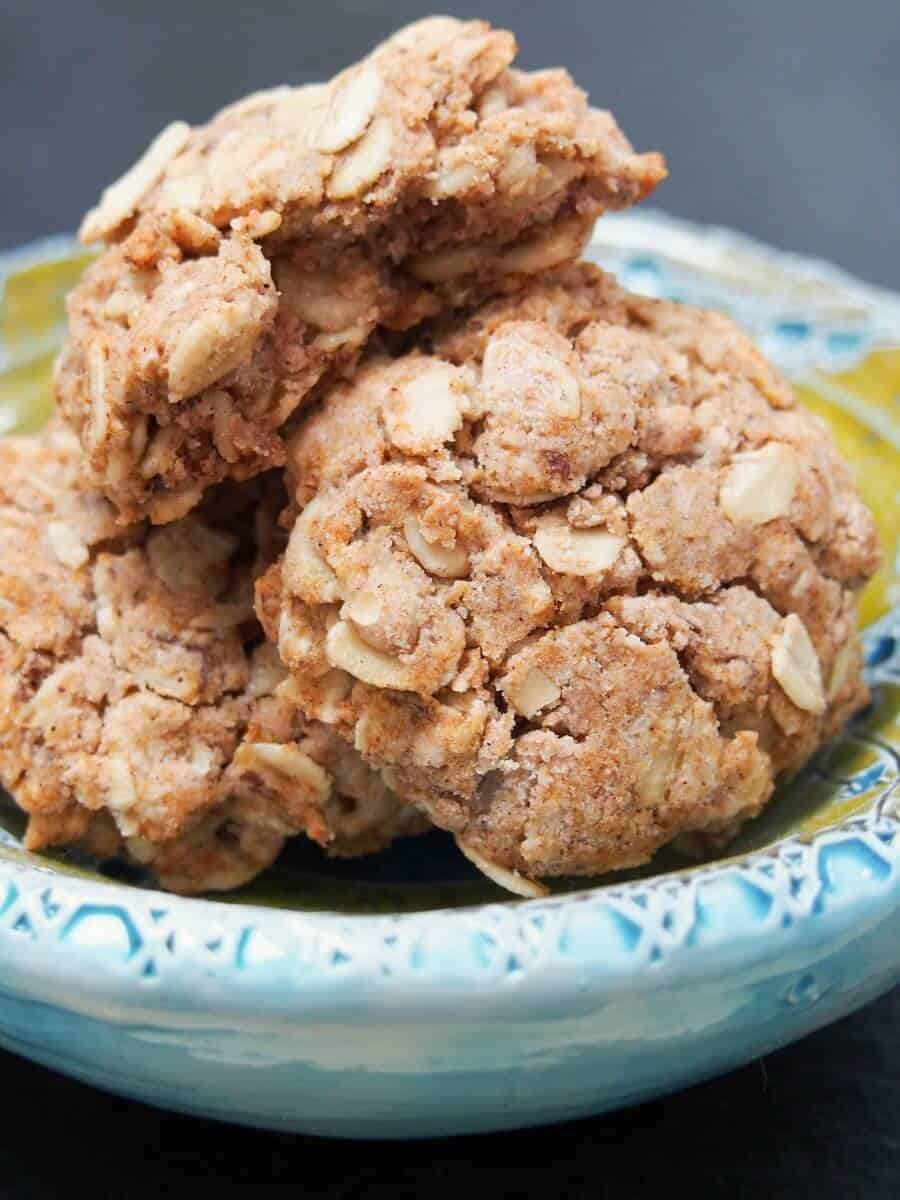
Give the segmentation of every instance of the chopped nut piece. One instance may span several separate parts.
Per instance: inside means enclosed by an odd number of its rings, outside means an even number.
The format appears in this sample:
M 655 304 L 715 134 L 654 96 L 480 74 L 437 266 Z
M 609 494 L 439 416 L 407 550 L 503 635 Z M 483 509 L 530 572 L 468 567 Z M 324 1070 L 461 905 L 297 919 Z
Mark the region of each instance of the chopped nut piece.
M 449 154 L 442 156 L 442 160 L 438 167 L 436 178 L 429 180 L 427 187 L 427 194 L 434 199 L 440 199 L 452 196 L 460 196 L 476 185 L 480 175 L 479 168 L 474 164 L 466 161 L 456 162 L 457 156 L 451 147 Z
M 858 654 L 858 645 L 855 639 L 851 639 L 842 646 L 834 659 L 828 685 L 827 696 L 829 702 L 833 701 L 841 692 L 845 684 L 851 676 L 851 672 Z
M 170 396 L 176 401 L 195 395 L 235 368 L 246 358 L 260 334 L 257 308 L 251 304 L 235 302 L 216 308 L 183 330 L 170 352 L 168 362 L 168 379 Z
M 793 703 L 803 710 L 819 714 L 826 708 L 819 659 L 805 626 L 796 614 L 791 613 L 785 619 L 781 630 L 774 641 L 772 649 L 772 670 L 775 678 Z
M 258 213 L 254 211 L 246 216 L 234 218 L 231 222 L 231 228 L 237 232 L 243 232 L 256 240 L 260 240 L 274 233 L 282 226 L 282 216 L 276 211 L 270 209 Z
M 463 422 L 462 410 L 465 398 L 463 391 L 464 373 L 458 368 L 437 362 L 426 371 L 394 386 L 384 407 L 384 417 L 388 434 L 392 442 L 402 450 L 415 454 L 425 454 L 438 449 L 451 439 Z
M 478 112 L 481 119 L 485 120 L 509 108 L 509 102 L 503 88 L 499 86 L 493 86 L 483 93 L 478 106 Z
M 337 621 L 328 632 L 325 648 L 326 656 L 331 664 L 376 687 L 386 687 L 402 690 L 408 687 L 409 679 L 408 672 L 402 663 L 389 655 L 370 646 L 348 621 Z
M 241 770 L 269 768 L 307 789 L 318 802 L 324 802 L 331 794 L 331 781 L 326 771 L 298 747 L 295 743 L 283 744 L 257 742 L 243 744 L 236 753 L 234 763 Z
M 603 573 L 613 565 L 627 543 L 625 538 L 592 528 L 574 529 L 563 521 L 544 517 L 539 522 L 533 537 L 534 543 L 541 557 L 551 569 L 562 574 L 587 577 Z
M 382 600 L 377 591 L 373 589 L 360 591 L 346 601 L 341 613 L 362 629 L 376 625 L 382 618 L 384 613 Z
M 411 516 L 404 519 L 403 530 L 410 550 L 419 563 L 432 574 L 445 578 L 462 578 L 468 573 L 468 555 L 462 547 L 445 547 L 439 543 L 427 540 L 422 534 L 418 522 Z
M 505 690 L 507 697 L 517 710 L 528 719 L 533 718 L 542 709 L 557 702 L 561 697 L 561 690 L 550 677 L 538 668 L 532 668 L 525 676 L 507 685 Z
M 799 465 L 795 451 L 789 446 L 774 441 L 759 449 L 734 455 L 719 494 L 719 502 L 726 515 L 735 522 L 753 525 L 760 525 L 789 514 L 799 477 Z
M 487 247 L 474 245 L 466 247 L 454 247 L 415 257 L 409 263 L 409 271 L 415 279 L 428 283 L 437 284 L 449 282 L 464 276 L 477 273 L 479 266 L 483 265 L 489 252 Z
M 581 253 L 589 239 L 592 224 L 579 217 L 553 227 L 547 232 L 516 245 L 502 253 L 501 262 L 504 269 L 511 272 L 527 274 L 536 274 L 576 259 Z
M 308 531 L 317 511 L 315 499 L 307 508 L 295 524 L 290 536 L 283 566 L 286 581 L 291 588 L 310 602 L 333 603 L 340 600 L 340 592 L 335 575 L 316 547 Z
M 355 288 L 348 288 L 341 276 L 323 271 L 302 269 L 289 260 L 280 258 L 273 263 L 273 276 L 276 286 L 282 294 L 283 301 L 297 317 L 318 329 L 334 332 L 344 331 L 364 319 L 371 306 L 370 290 L 357 279 Z

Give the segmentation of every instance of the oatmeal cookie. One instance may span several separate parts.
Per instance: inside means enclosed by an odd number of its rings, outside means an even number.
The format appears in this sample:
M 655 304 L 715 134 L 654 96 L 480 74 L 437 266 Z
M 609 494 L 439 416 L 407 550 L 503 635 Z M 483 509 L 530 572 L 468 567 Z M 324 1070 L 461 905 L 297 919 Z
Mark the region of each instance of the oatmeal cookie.
M 270 478 L 211 494 L 195 515 L 161 529 L 118 525 L 111 505 L 95 493 L 77 491 L 79 448 L 70 433 L 52 430 L 39 437 L 0 439 L 0 778 L 29 816 L 26 844 L 30 849 L 81 841 L 105 857 L 120 853 L 150 867 L 164 886 L 184 892 L 228 888 L 241 884 L 274 861 L 286 837 L 303 832 L 336 854 L 362 852 L 386 844 L 394 834 L 422 824 L 332 731 L 305 721 L 273 693 L 285 674 L 272 647 L 263 642 L 253 612 L 253 578 L 283 544 L 273 519 L 284 495 Z
M 247 97 L 197 129 L 172 124 L 84 220 L 82 237 L 112 243 L 70 298 L 71 335 L 56 372 L 59 406 L 84 446 L 92 480 L 115 502 L 125 519 L 173 520 L 191 509 L 207 486 L 226 477 L 244 478 L 284 458 L 279 429 L 324 374 L 348 370 L 377 326 L 402 330 L 441 310 L 517 286 L 525 278 L 577 258 L 599 213 L 642 199 L 666 173 L 660 155 L 635 153 L 609 113 L 592 108 L 565 71 L 520 72 L 511 66 L 516 47 L 512 35 L 479 22 L 434 17 L 405 29 L 325 85 L 275 89 Z
M 422 352 L 369 362 L 298 429 L 290 448 L 289 481 L 296 516 L 285 555 L 257 584 L 257 612 L 292 676 L 278 693 L 342 734 L 399 794 L 415 802 L 483 868 L 514 888 L 533 892 L 532 878 L 636 866 L 681 833 L 726 837 L 765 806 L 779 772 L 795 770 L 865 699 L 853 602 L 879 561 L 875 527 L 823 425 L 796 404 L 791 390 L 731 321 L 712 313 L 630 295 L 597 269 L 583 264 L 431 331 Z

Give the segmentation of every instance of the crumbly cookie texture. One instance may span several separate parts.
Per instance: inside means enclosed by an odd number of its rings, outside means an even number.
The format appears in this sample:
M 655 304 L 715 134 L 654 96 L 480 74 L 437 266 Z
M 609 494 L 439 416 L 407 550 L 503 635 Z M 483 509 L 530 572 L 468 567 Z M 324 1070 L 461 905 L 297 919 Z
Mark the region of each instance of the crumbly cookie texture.
M 385 845 L 394 834 L 422 826 L 419 815 L 403 805 L 331 730 L 304 721 L 295 709 L 273 695 L 285 674 L 272 647 L 263 642 L 253 612 L 253 578 L 282 544 L 274 519 L 283 495 L 270 479 L 211 495 L 195 515 L 161 529 L 118 525 L 110 503 L 95 493 L 77 491 L 79 452 L 72 434 L 55 430 L 38 437 L 0 439 L 0 778 L 29 816 L 26 844 L 30 849 L 81 841 L 105 856 L 121 854 L 150 867 L 164 887 L 187 892 L 238 887 L 273 862 L 287 837 L 304 832 L 335 854 L 358 853 Z
M 188 512 L 206 487 L 226 477 L 243 478 L 284 460 L 279 430 L 324 374 L 348 370 L 377 326 L 403 330 L 444 309 L 512 288 L 533 275 L 578 258 L 595 219 L 604 209 L 625 207 L 646 195 L 666 173 L 660 155 L 635 153 L 609 113 L 593 109 L 564 70 L 525 74 L 510 67 L 516 51 L 512 35 L 479 22 L 434 17 L 405 29 L 326 85 L 275 89 L 243 99 L 199 129 L 172 124 L 84 220 L 82 237 L 113 243 L 73 292 L 69 308 L 71 335 L 56 372 L 59 406 L 84 446 L 92 481 L 115 502 L 126 521 L 145 516 L 160 524 Z
M 725 838 L 766 805 L 777 773 L 796 769 L 865 699 L 853 602 L 880 557 L 874 525 L 823 426 L 795 403 L 791 390 L 732 323 L 719 315 L 627 294 L 596 268 L 580 265 L 431 332 L 425 353 L 372 361 L 304 423 L 291 443 L 288 479 L 296 516 L 285 555 L 257 584 L 257 611 L 292 675 L 278 693 L 339 732 L 387 782 L 455 836 L 470 858 L 509 886 L 529 893 L 535 876 L 597 872 L 639 864 L 681 833 Z

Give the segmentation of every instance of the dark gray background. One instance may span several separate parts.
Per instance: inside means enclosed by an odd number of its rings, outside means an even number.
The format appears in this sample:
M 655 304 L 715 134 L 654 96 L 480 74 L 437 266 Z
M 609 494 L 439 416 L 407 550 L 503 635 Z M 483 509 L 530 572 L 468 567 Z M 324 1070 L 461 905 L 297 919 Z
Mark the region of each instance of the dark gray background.
M 470 4 L 443 3 L 438 10 L 486 17 L 517 30 L 524 66 L 567 65 L 597 104 L 613 108 L 636 145 L 665 151 L 672 174 L 654 202 L 684 216 L 736 226 L 779 245 L 828 257 L 869 280 L 900 288 L 900 0 L 554 0 L 542 3 L 478 0 Z M 239 94 L 276 82 L 324 79 L 404 21 L 426 14 L 430 6 L 405 0 L 0 0 L 0 247 L 74 226 L 103 184 L 127 166 L 156 131 L 176 116 L 196 123 Z
M 340 1145 L 233 1130 L 156 1113 L 102 1095 L 0 1054 L 0 1196 L 23 1200 L 63 1196 L 81 1183 L 97 1197 L 188 1195 L 382 1197 L 482 1195 L 633 1199 L 687 1186 L 696 1197 L 897 1200 L 900 1188 L 900 991 L 862 1013 L 722 1080 L 640 1109 L 552 1130 L 418 1145 Z M 874 281 L 900 288 L 900 0 L 620 0 L 616 4 L 574 0 L 530 4 L 490 0 L 477 6 L 442 4 L 443 11 L 485 15 L 518 31 L 525 66 L 566 63 L 598 104 L 612 107 L 637 146 L 665 150 L 673 173 L 655 202 L 683 216 L 733 225 L 782 246 L 825 256 Z M 323 79 L 400 23 L 428 11 L 419 4 L 329 0 L 0 0 L 0 247 L 74 226 L 103 184 L 129 164 L 159 127 L 177 116 L 196 122 L 233 97 L 273 82 Z

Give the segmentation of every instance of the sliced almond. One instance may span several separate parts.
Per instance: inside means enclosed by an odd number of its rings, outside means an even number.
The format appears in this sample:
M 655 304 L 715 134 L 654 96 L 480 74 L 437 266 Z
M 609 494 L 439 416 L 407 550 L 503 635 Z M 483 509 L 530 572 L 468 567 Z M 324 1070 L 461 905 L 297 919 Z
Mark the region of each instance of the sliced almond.
M 200 217 L 189 209 L 178 207 L 169 214 L 169 229 L 174 241 L 186 252 L 197 255 L 214 253 L 220 244 L 221 238 L 219 231 L 214 225 Z
M 464 389 L 465 374 L 461 369 L 437 360 L 431 360 L 425 370 L 392 388 L 383 406 L 385 425 L 390 440 L 400 449 L 408 453 L 424 455 L 433 452 L 451 440 L 463 422 Z
M 298 88 L 292 88 L 286 85 L 277 85 L 271 88 L 258 90 L 234 102 L 218 113 L 218 120 L 224 119 L 245 118 L 249 116 L 272 108 L 287 99 L 296 92 L 311 89 L 324 90 L 324 85 L 308 85 Z
M 529 719 L 533 718 L 540 710 L 558 702 L 562 695 L 561 690 L 547 674 L 539 668 L 533 667 L 521 676 L 514 676 L 504 688 L 504 692 L 508 699 L 520 714 Z
M 601 574 L 612 566 L 626 545 L 626 539 L 595 528 L 572 529 L 566 522 L 550 519 L 541 520 L 533 536 L 534 544 L 542 559 L 552 570 L 562 574 L 586 577 Z
M 315 498 L 304 510 L 294 525 L 285 554 L 283 565 L 283 577 L 285 585 L 292 593 L 308 603 L 335 603 L 341 599 L 337 578 L 329 565 L 320 553 L 309 532 L 310 526 L 316 514 L 319 498 Z
M 322 121 L 311 140 L 315 148 L 327 153 L 334 153 L 342 150 L 360 138 L 373 118 L 382 87 L 382 80 L 376 68 L 371 64 L 364 64 L 361 68 L 355 69 L 339 78 L 331 87 L 328 105 Z
M 536 881 L 491 861 L 457 837 L 456 843 L 463 855 L 485 876 L 504 890 L 527 899 L 539 899 L 549 895 L 549 889 Z
M 446 547 L 438 543 L 427 540 L 422 534 L 418 523 L 414 517 L 410 516 L 404 520 L 403 529 L 410 551 L 424 569 L 434 575 L 444 578 L 463 578 L 468 572 L 469 561 L 467 553 L 460 547 Z
M 152 142 L 142 157 L 117 181 L 104 190 L 99 205 L 87 214 L 79 230 L 79 238 L 86 243 L 94 242 L 110 235 L 132 216 L 143 197 L 160 179 L 169 163 L 184 147 L 190 135 L 190 128 L 185 122 L 174 122 L 167 126 Z
M 759 449 L 734 455 L 719 492 L 719 504 L 727 516 L 736 523 L 759 525 L 789 514 L 799 477 L 799 463 L 794 448 L 782 443 L 771 442 Z
M 331 273 L 320 271 L 302 270 L 287 258 L 273 261 L 273 278 L 285 304 L 301 320 L 315 327 L 329 332 L 342 333 L 364 318 L 373 305 L 368 289 L 348 289 L 339 272 Z
M 269 769 L 303 787 L 319 802 L 325 802 L 331 794 L 331 780 L 324 768 L 303 752 L 293 743 L 284 744 L 259 742 L 242 744 L 235 753 L 234 764 L 241 770 Z
M 375 687 L 402 690 L 412 690 L 409 674 L 404 665 L 395 658 L 370 646 L 360 635 L 350 622 L 339 619 L 327 633 L 325 652 L 328 660 L 333 666 L 340 668 L 356 678 Z
M 436 176 L 427 182 L 426 193 L 431 199 L 441 199 L 451 196 L 460 196 L 469 190 L 477 181 L 481 173 L 478 167 L 473 163 L 466 161 L 454 162 L 455 155 L 443 157 L 439 162 Z
M 790 700 L 799 708 L 815 714 L 821 714 L 826 706 L 820 662 L 805 625 L 796 614 L 789 614 L 785 619 L 780 632 L 773 642 L 771 657 L 773 675 Z
M 851 670 L 856 660 L 857 650 L 856 639 L 854 635 L 840 647 L 835 657 L 829 679 L 827 693 L 829 702 L 833 700 L 838 696 L 847 680 Z
M 393 127 L 389 116 L 376 117 L 361 139 L 338 160 L 327 186 L 328 196 L 335 201 L 360 195 L 379 179 L 389 165 L 393 138 Z
M 591 227 L 581 218 L 574 218 L 551 227 L 548 231 L 517 244 L 505 251 L 500 260 L 502 268 L 506 271 L 517 273 L 534 274 L 577 258 L 587 242 Z
M 410 273 L 418 280 L 431 283 L 439 283 L 448 282 L 469 274 L 475 274 L 489 262 L 492 254 L 491 248 L 474 245 L 454 246 L 431 254 L 414 256 L 409 263 Z
M 194 396 L 234 369 L 248 357 L 260 333 L 260 326 L 256 306 L 247 301 L 236 301 L 220 306 L 200 317 L 184 328 L 170 352 L 168 360 L 168 385 L 170 398 L 175 401 Z

